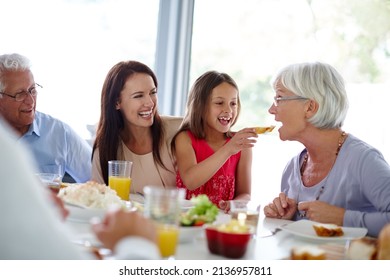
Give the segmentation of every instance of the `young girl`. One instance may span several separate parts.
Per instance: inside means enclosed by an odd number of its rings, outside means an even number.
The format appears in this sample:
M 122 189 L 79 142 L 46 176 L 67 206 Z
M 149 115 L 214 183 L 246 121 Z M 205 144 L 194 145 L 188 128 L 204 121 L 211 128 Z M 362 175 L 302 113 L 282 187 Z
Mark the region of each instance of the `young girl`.
M 250 199 L 251 187 L 251 176 L 252 148 L 256 142 L 257 135 L 253 128 L 246 128 L 234 133 L 229 130 L 236 123 L 240 110 L 240 103 L 238 87 L 232 78 L 228 74 L 211 71 L 205 73 L 196 80 L 190 92 L 187 104 L 187 110 L 182 125 L 172 141 L 172 149 L 176 156 L 178 170 L 176 181 L 178 188 L 186 188 L 186 198 L 189 199 L 200 194 L 206 194 L 212 202 L 222 209 L 226 210 L 227 205 L 226 201 L 234 199 Z

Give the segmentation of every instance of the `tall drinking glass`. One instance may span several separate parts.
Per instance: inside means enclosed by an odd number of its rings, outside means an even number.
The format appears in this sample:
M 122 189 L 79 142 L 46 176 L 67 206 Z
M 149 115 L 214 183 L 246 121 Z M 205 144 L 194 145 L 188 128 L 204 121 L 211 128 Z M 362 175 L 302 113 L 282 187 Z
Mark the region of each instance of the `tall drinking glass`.
M 108 162 L 109 187 L 114 190 L 115 190 L 117 194 L 122 200 L 129 201 L 131 182 L 132 161 L 127 161 L 113 160 Z
M 174 259 L 175 254 L 178 241 L 179 231 L 180 206 L 181 202 L 184 198 L 185 192 L 183 189 L 178 189 L 174 188 L 170 189 L 166 189 L 162 187 L 149 186 L 145 186 L 143 190 L 145 196 L 144 215 L 149 218 L 155 221 L 157 225 L 158 246 L 162 257 L 166 259 Z
M 54 173 L 36 173 L 37 177 L 39 178 L 43 185 L 47 187 L 52 191 L 57 194 L 58 194 L 59 191 L 61 186 L 62 177 L 60 174 Z
M 243 200 L 233 200 L 231 201 L 230 202 L 230 209 L 231 217 L 238 220 L 239 223 L 249 225 L 253 227 L 254 233 L 256 233 L 258 225 L 259 216 L 260 208 L 260 204 L 257 203 L 253 201 Z

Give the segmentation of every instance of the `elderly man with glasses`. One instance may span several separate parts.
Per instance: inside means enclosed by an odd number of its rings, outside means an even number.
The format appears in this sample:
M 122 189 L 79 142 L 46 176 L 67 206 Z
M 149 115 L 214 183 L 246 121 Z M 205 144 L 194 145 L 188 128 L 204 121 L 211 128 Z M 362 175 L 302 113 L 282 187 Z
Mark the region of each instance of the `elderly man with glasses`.
M 70 175 L 76 182 L 84 182 L 90 179 L 91 169 L 91 148 L 88 143 L 84 140 L 68 125 L 46 114 L 36 111 L 36 105 L 38 90 L 41 86 L 34 81 L 34 77 L 30 68 L 31 66 L 29 60 L 25 57 L 19 54 L 5 54 L 0 56 L 0 115 L 15 131 L 19 137 L 19 141 L 25 143 L 31 149 L 36 161 L 36 171 L 44 173 L 58 173 L 62 176 L 66 173 Z

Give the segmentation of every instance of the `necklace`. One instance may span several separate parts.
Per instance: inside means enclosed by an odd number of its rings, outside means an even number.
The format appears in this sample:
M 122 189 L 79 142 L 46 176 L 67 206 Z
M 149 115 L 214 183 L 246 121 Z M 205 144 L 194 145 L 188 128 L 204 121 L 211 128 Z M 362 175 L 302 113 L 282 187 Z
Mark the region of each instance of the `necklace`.
M 338 145 L 335 153 L 336 157 L 334 161 L 328 174 L 324 183 L 321 187 L 315 199 L 316 201 L 319 200 L 320 197 L 324 191 L 327 181 L 329 177 L 329 173 L 330 173 L 337 159 L 337 157 L 341 149 L 341 148 L 345 141 L 347 135 L 345 131 L 342 131 L 338 141 Z M 302 178 L 304 170 L 305 170 L 307 164 L 308 158 L 308 154 L 306 151 L 300 170 L 301 179 Z M 301 214 L 300 212 L 299 215 L 300 217 L 304 217 L 306 216 L 306 212 L 304 210 Z M 298 196 L 297 203 L 299 200 L 299 190 L 298 192 Z
M 336 160 L 341 148 L 345 141 L 346 135 L 347 135 L 345 131 L 342 131 L 341 135 L 338 142 L 338 146 L 335 154 L 336 156 L 335 162 Z M 303 173 L 307 163 L 308 159 L 308 153 L 306 153 L 303 160 L 300 170 L 301 176 L 303 176 Z

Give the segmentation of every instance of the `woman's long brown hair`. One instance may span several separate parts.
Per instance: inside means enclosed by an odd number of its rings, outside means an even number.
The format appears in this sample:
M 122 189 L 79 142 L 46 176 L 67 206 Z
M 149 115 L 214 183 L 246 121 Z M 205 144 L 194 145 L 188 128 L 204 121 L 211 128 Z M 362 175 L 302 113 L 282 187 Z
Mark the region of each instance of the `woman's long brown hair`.
M 113 66 L 108 73 L 104 82 L 101 95 L 101 113 L 95 141 L 93 147 L 93 152 L 98 148 L 100 159 L 100 166 L 105 184 L 108 185 L 108 161 L 117 159 L 117 153 L 121 140 L 120 133 L 124 126 L 124 121 L 121 112 L 115 108 L 122 90 L 128 78 L 137 73 L 143 73 L 151 76 L 157 90 L 158 84 L 157 79 L 153 71 L 146 65 L 137 61 L 122 61 Z M 151 127 L 153 144 L 152 145 L 152 151 L 155 162 L 164 168 L 166 168 L 163 163 L 161 158 L 160 151 L 163 141 L 165 132 L 159 112 L 156 111 L 153 124 Z

